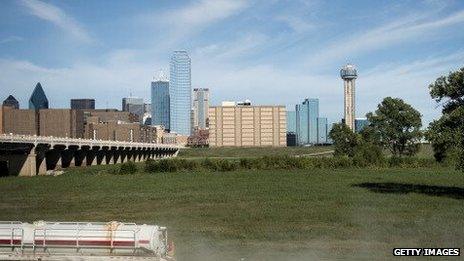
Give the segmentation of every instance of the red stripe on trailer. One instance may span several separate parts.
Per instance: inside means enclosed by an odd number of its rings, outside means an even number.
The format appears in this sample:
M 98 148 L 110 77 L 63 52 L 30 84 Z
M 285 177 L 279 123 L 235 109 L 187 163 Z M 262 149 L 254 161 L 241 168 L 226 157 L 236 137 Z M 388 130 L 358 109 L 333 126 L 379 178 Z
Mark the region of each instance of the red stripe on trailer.
M 16 239 L 10 240 L 12 239 L 0 239 L 0 244 L 9 244 L 14 243 L 12 244 L 17 245 L 21 244 L 21 240 Z

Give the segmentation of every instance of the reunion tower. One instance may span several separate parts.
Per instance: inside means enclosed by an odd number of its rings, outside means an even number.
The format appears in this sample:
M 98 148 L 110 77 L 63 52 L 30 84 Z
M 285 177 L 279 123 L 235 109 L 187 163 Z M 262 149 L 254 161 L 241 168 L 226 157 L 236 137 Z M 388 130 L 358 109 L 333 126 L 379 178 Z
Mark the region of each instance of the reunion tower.
M 344 117 L 345 123 L 351 130 L 355 131 L 355 81 L 357 77 L 357 71 L 353 64 L 346 64 L 340 71 L 340 75 L 344 82 Z

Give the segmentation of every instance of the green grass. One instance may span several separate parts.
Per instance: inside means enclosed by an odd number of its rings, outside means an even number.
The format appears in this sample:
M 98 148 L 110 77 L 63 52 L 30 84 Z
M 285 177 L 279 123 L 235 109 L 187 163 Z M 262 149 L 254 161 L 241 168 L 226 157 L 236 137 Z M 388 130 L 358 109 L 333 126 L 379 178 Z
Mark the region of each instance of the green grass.
M 291 155 L 302 155 L 334 150 L 332 146 L 312 146 L 310 147 L 223 147 L 201 148 L 189 148 L 180 150 L 179 157 L 184 158 L 207 157 L 252 157 L 258 157 L 276 155 L 274 156 Z
M 119 175 L 100 174 L 106 169 L 115 166 L 99 166 L 82 169 L 74 169 L 61 176 L 25 178 L 9 177 L 0 179 L 0 220 L 13 220 L 32 221 L 38 219 L 76 221 L 104 221 L 115 220 L 166 225 L 176 247 L 178 260 L 284 260 L 332 259 L 337 258 L 360 259 L 378 259 L 391 258 L 392 247 L 464 247 L 464 177 L 462 173 L 446 168 L 370 170 L 365 169 L 327 170 L 208 172 L 197 173 L 179 172 L 171 173 Z M 355 186 L 367 182 L 373 183 L 363 187 Z

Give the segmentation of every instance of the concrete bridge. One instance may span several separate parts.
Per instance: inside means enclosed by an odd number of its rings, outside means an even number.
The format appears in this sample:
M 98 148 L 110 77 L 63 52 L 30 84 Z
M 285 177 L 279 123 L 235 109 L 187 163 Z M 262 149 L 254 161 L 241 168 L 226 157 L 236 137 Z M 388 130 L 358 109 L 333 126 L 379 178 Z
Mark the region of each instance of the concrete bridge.
M 178 156 L 179 145 L 112 141 L 92 140 L 50 137 L 36 136 L 8 135 L 0 135 L 0 176 L 14 175 L 25 176 L 44 175 L 49 170 L 61 169 L 76 166 L 102 165 L 120 163 L 131 161 L 138 162 L 150 159 L 166 158 Z

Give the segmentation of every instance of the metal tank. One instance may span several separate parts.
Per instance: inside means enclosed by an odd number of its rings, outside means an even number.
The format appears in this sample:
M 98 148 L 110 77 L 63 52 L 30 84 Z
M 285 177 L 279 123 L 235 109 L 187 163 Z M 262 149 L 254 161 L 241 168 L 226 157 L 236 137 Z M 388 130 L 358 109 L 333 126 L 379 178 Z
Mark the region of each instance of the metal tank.
M 130 259 L 135 260 L 174 260 L 167 254 L 169 250 L 166 228 L 154 225 L 138 225 L 134 223 L 110 222 L 52 222 L 38 221 L 33 223 L 9 222 L 0 222 L 0 260 L 82 260 L 95 259 L 99 260 L 121 258 L 120 260 Z

